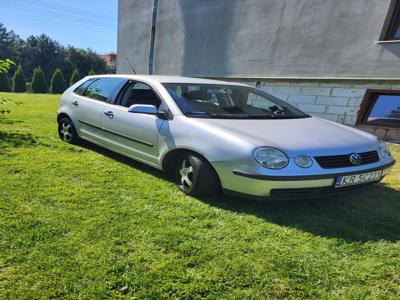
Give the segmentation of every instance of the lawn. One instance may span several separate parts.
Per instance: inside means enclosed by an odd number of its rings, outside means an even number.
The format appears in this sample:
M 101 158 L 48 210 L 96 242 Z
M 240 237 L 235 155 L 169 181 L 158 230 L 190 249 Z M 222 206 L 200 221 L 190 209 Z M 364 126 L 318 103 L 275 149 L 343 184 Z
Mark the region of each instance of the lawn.
M 236 199 L 220 195 L 210 198 L 196 199 L 183 195 L 163 173 L 90 145 L 76 146 L 63 143 L 58 139 L 55 120 L 59 96 L 51 95 L 6 94 L 23 103 L 18 106 L 11 106 L 11 113 L 0 120 L 0 299 L 66 298 L 97 299 L 110 297 L 121 298 L 169 298 L 254 299 L 277 298 L 370 299 L 400 299 L 400 169 L 398 163 L 383 182 L 363 191 L 339 197 L 309 201 L 262 203 Z M 391 145 L 392 153 L 400 160 L 400 145 Z

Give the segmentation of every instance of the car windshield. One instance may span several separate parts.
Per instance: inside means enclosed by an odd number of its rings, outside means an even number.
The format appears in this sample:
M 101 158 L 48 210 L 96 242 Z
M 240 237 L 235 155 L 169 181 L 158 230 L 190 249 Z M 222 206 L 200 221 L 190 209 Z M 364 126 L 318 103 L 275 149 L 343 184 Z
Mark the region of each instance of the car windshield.
M 205 84 L 179 83 L 165 83 L 163 84 L 177 104 L 180 109 L 187 117 L 208 118 L 250 119 L 282 119 L 305 118 L 309 116 L 296 108 L 279 99 L 260 90 L 245 86 Z

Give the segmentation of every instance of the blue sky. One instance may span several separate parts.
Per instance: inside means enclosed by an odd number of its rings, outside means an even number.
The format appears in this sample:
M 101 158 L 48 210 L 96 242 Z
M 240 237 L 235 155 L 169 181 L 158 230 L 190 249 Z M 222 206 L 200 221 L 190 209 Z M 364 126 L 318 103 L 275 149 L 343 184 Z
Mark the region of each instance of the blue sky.
M 118 0 L 13 0 L 0 0 L 0 13 L 1 17 L 0 21 L 8 30 L 12 30 L 22 38 L 25 38 L 31 35 L 38 35 L 45 33 L 65 46 L 70 45 L 81 48 L 90 48 L 101 54 L 116 51 L 117 35 Z

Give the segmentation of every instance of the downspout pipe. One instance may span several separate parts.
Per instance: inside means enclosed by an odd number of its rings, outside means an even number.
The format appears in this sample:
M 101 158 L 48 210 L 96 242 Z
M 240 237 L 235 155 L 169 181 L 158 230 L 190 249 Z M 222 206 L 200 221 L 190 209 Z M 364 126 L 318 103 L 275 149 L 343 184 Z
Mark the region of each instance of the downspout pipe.
M 155 38 L 156 30 L 157 18 L 158 4 L 158 0 L 153 0 L 152 15 L 151 30 L 149 55 L 148 72 L 149 75 L 152 75 L 154 70 L 154 58 Z

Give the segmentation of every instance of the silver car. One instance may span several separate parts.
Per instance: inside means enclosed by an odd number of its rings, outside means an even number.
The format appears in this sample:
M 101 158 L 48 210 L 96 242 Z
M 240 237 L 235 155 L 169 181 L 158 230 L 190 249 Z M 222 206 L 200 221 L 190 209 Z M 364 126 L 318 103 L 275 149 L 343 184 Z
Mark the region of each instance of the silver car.
M 253 87 L 237 83 L 184 77 L 162 76 L 105 75 L 86 77 L 72 86 L 62 95 L 57 117 L 59 137 L 67 143 L 78 143 L 81 138 L 156 168 L 175 173 L 177 185 L 184 193 L 195 196 L 213 194 L 222 189 L 225 193 L 261 199 L 268 198 L 279 199 L 312 197 L 347 191 L 366 186 L 381 180 L 395 162 L 386 145 L 375 136 L 353 128 L 308 115 L 287 103 Z

